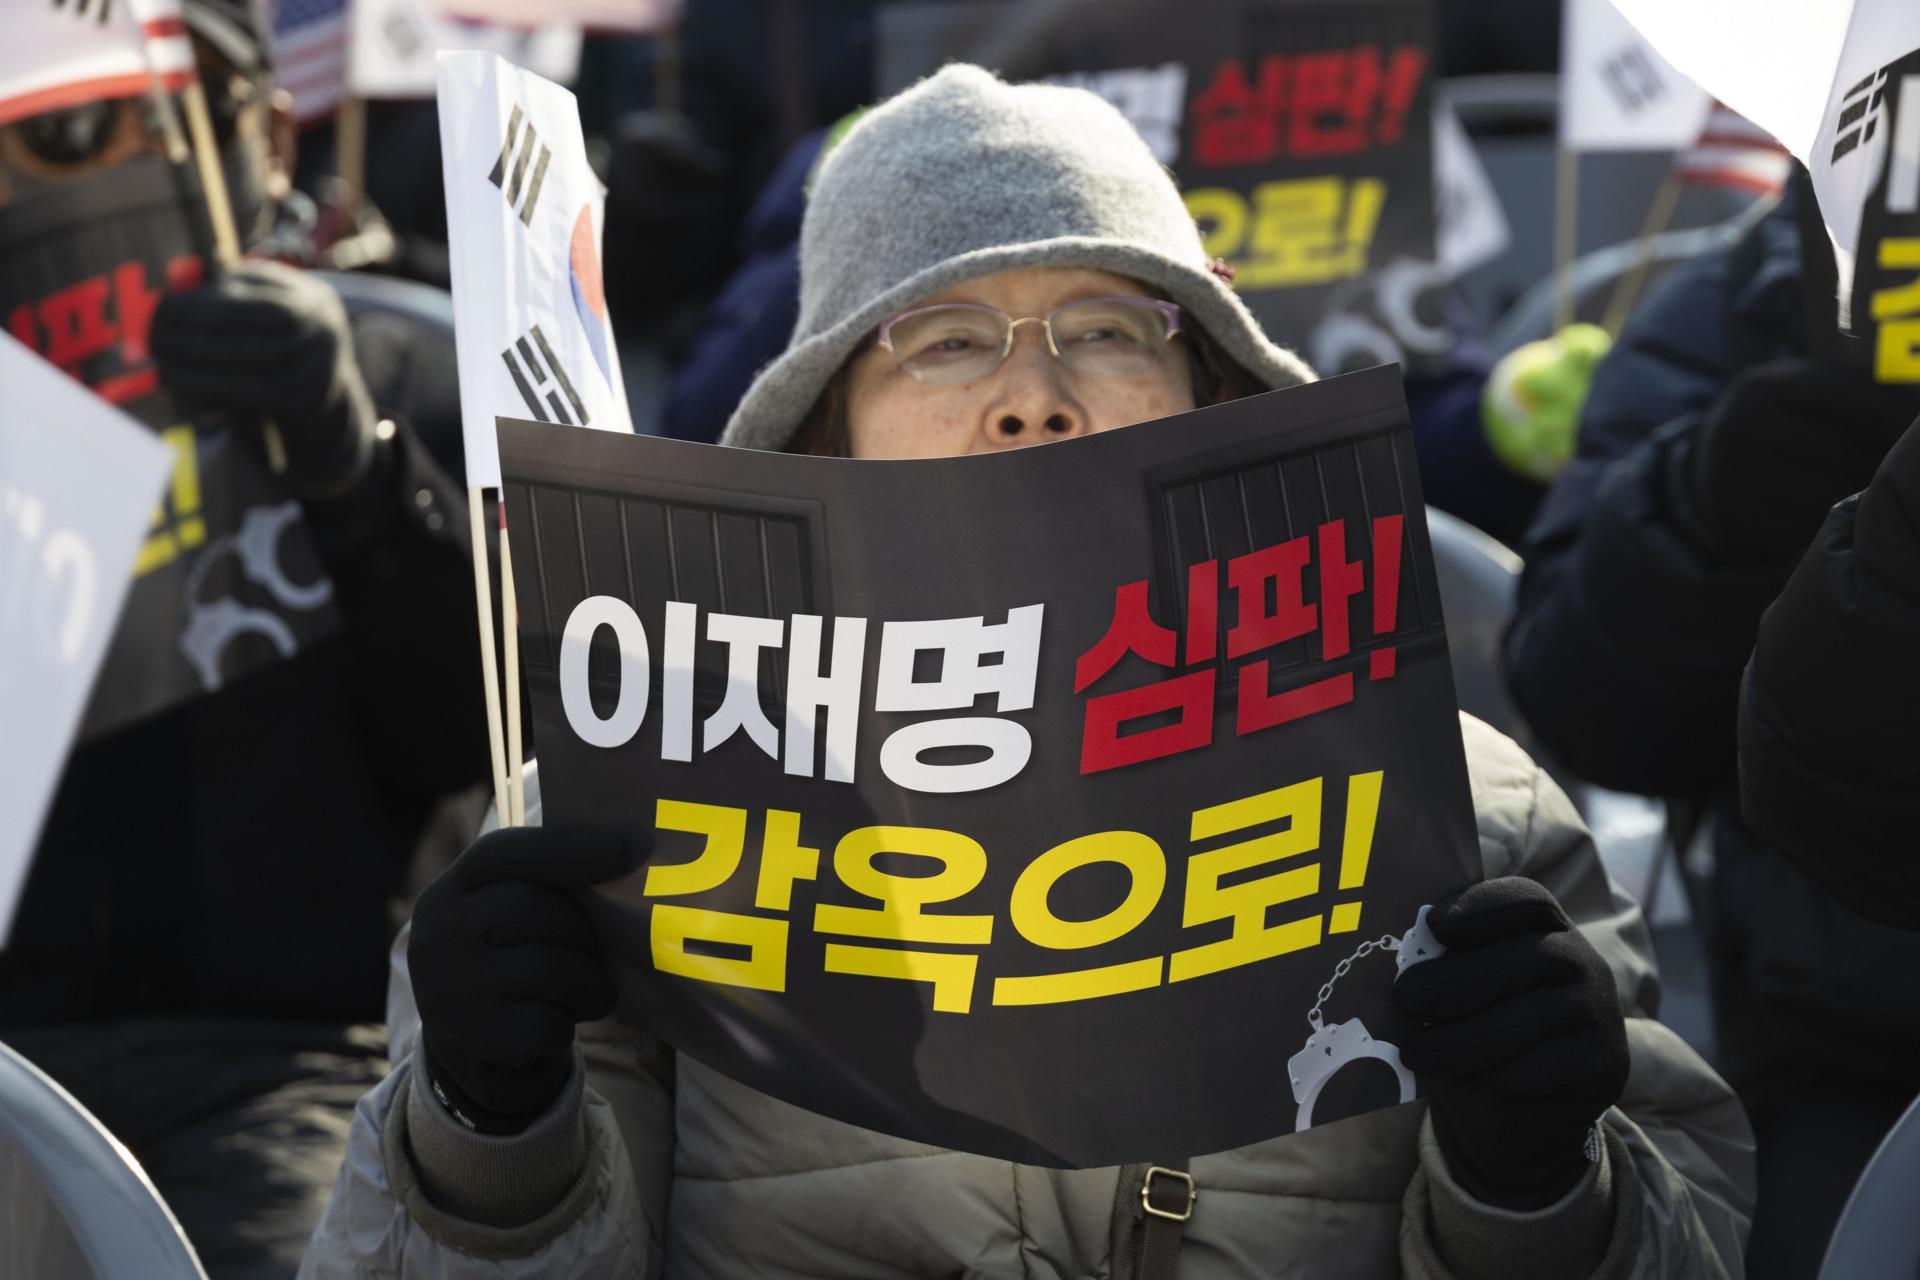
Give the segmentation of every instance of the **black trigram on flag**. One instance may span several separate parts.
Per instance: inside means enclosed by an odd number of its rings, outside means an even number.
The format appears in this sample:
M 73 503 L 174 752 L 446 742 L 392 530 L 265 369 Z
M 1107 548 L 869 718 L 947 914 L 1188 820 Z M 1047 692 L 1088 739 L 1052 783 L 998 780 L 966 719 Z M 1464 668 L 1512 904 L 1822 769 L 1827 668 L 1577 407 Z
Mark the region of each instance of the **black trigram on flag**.
M 1834 126 L 1836 138 L 1831 160 L 1837 162 L 1861 145 L 1873 139 L 1878 123 L 1887 87 L 1889 68 L 1883 67 L 1848 90 L 1843 97 L 1840 111 Z
M 69 10 L 76 16 L 83 18 L 93 16 L 99 24 L 104 25 L 110 20 L 112 0 L 52 0 L 52 7 L 57 10 Z
M 1664 94 L 1667 87 L 1663 77 L 1640 45 L 1633 44 L 1612 56 L 1603 65 L 1602 72 L 1605 82 L 1621 108 L 1629 114 L 1636 113 L 1649 103 Z
M 533 123 L 516 104 L 510 115 L 502 148 L 489 176 L 489 181 L 504 192 L 510 208 L 516 209 L 523 224 L 530 226 L 552 155 L 551 149 L 539 140 Z
M 502 352 L 502 358 L 520 394 L 531 412 L 538 421 L 581 426 L 588 425 L 589 415 L 577 391 L 541 330 L 536 323 L 528 333 Z

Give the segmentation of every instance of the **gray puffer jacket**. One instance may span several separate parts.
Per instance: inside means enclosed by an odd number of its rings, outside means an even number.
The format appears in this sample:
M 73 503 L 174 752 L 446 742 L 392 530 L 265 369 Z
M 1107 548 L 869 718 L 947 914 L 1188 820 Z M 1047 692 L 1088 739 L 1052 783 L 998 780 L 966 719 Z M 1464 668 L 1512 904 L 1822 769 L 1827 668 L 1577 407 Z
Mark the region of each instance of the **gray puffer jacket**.
M 914 1144 L 820 1117 L 746 1088 L 633 1032 L 605 1022 L 581 1028 L 579 1067 L 555 1107 L 524 1134 L 500 1139 L 463 1130 L 429 1094 L 411 1060 L 417 1024 L 404 965 L 404 937 L 394 946 L 389 1031 L 396 1071 L 359 1104 L 346 1160 L 301 1272 L 303 1280 L 764 1277 L 775 1278 L 1019 1277 L 1023 1280 L 1131 1280 L 1144 1165 L 1071 1172 L 1031 1167 Z M 1418 1101 L 1293 1136 L 1192 1160 L 1199 1197 L 1179 1254 L 1180 1280 L 1275 1278 L 1739 1277 L 1752 1200 L 1753 1146 L 1745 1116 L 1725 1083 L 1654 1016 L 1659 988 L 1640 911 L 1606 876 L 1582 822 L 1564 795 L 1514 742 L 1464 715 L 1463 729 L 1486 876 L 1527 874 L 1551 889 L 1611 966 L 1627 1019 L 1633 1066 L 1624 1097 L 1603 1119 L 1602 1159 L 1562 1202 L 1536 1213 L 1514 1213 L 1475 1202 L 1452 1180 Z

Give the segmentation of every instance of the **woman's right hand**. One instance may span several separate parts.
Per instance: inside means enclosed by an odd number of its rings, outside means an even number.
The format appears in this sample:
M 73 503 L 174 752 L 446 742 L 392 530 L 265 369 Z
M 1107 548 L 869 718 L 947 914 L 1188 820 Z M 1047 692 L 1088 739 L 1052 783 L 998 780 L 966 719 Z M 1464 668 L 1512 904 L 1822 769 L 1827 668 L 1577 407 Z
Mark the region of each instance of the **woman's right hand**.
M 552 1104 L 569 1078 L 575 1023 L 605 1018 L 615 1006 L 615 989 L 598 939 L 578 892 L 633 869 L 637 853 L 615 832 L 533 828 L 501 829 L 480 836 L 420 895 L 414 910 L 407 959 L 420 1018 L 429 1082 L 456 1119 L 485 1134 L 519 1133 Z

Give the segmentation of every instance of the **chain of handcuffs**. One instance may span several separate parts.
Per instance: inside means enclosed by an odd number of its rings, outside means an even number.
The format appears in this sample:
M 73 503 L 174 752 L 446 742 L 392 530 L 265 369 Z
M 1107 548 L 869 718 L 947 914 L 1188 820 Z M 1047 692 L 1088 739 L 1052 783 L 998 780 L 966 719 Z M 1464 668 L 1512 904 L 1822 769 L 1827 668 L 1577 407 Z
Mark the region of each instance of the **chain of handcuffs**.
M 1320 987 L 1315 1004 L 1306 1016 L 1315 1035 L 1323 1029 L 1322 1007 L 1331 997 L 1336 983 L 1350 972 L 1354 964 L 1375 951 L 1391 953 L 1400 951 L 1403 940 L 1390 934 L 1363 943 L 1349 956 L 1338 963 L 1328 981 Z M 1600 1137 L 1597 1122 L 1588 1131 L 1583 1147 L 1583 1154 L 1589 1163 L 1598 1163 L 1600 1156 Z
M 1340 961 L 1328 981 L 1319 989 L 1318 998 L 1307 1016 L 1310 1025 L 1316 1034 L 1323 1029 L 1322 1007 L 1331 996 L 1336 983 L 1350 972 L 1355 962 L 1375 951 L 1396 952 L 1400 950 L 1403 940 L 1390 934 L 1364 943 L 1350 956 Z

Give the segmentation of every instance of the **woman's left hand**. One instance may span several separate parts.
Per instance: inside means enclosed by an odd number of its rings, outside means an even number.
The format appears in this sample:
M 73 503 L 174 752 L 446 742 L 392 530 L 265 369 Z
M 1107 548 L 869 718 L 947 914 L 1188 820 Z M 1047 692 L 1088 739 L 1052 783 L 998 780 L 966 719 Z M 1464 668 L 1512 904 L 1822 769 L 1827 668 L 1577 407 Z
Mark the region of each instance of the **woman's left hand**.
M 1476 1199 L 1508 1209 L 1530 1211 L 1549 1206 L 1571 1190 L 1587 1172 L 1589 1139 L 1596 1121 L 1622 1094 L 1630 1067 L 1624 1020 L 1611 971 L 1547 889 L 1526 877 L 1504 877 L 1476 884 L 1433 907 L 1426 922 L 1446 953 L 1404 970 L 1394 988 L 1397 1006 L 1422 1025 L 1407 1036 L 1401 1050 L 1403 1062 L 1420 1076 L 1439 1144 L 1457 1181 Z

